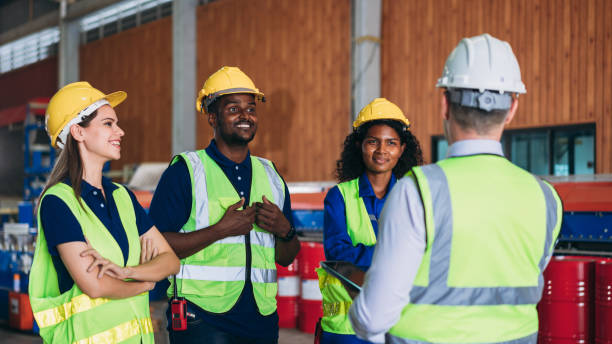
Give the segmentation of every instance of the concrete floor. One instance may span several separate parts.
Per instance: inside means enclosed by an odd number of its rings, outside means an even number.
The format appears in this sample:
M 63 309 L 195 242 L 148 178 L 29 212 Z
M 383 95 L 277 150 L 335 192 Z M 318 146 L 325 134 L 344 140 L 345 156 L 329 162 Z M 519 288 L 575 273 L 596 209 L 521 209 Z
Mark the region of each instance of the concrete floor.
M 12 329 L 5 327 L 0 327 L 0 343 L 23 344 L 41 344 L 42 340 L 37 335 L 18 332 Z M 279 335 L 279 344 L 313 344 L 313 335 L 304 333 L 294 329 L 281 329 Z M 157 344 L 168 343 L 167 332 L 164 330 L 163 335 L 156 333 L 155 340 Z
M 166 321 L 165 312 L 167 305 L 167 300 L 151 302 L 152 319 L 155 331 L 155 344 L 169 344 L 168 335 L 166 329 Z M 5 324 L 0 324 L 0 343 L 23 344 L 39 344 L 43 342 L 40 337 L 30 333 L 20 332 L 10 328 Z M 278 344 L 312 344 L 314 339 L 313 335 L 301 332 L 295 329 L 281 329 L 279 333 L 279 339 Z
M 0 343 L 30 344 L 40 344 L 43 342 L 39 336 L 29 333 L 19 332 L 15 330 L 11 329 L 5 324 L 0 326 Z

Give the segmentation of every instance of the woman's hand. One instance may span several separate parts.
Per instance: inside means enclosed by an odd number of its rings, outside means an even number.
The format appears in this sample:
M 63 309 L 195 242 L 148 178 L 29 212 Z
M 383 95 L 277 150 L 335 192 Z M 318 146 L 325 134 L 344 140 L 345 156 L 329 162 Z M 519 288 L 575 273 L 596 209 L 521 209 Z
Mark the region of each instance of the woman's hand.
M 90 247 L 80 253 L 81 257 L 91 256 L 94 260 L 89 266 L 86 271 L 90 272 L 98 266 L 99 270 L 97 276 L 98 279 L 101 279 L 104 274 L 116 279 L 123 280 L 130 278 L 132 270 L 130 267 L 121 267 L 110 261 L 102 256 L 93 248 Z
M 154 246 L 153 239 L 147 238 L 143 236 L 142 235 L 140 239 L 141 247 L 141 251 L 140 264 L 143 264 L 147 262 L 152 260 L 154 258 L 159 255 L 159 251 L 156 246 L 155 248 Z

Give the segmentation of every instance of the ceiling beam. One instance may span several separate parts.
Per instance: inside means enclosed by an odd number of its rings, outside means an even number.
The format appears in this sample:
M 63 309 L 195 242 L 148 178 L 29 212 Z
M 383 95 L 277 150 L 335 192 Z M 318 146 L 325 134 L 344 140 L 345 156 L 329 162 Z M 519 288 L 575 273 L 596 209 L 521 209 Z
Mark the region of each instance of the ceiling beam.
M 0 45 L 5 44 L 36 32 L 52 27 L 58 26 L 60 14 L 58 9 L 45 14 L 37 18 L 5 32 L 0 34 Z M 122 0 L 81 0 L 68 5 L 65 20 L 74 20 L 118 2 Z

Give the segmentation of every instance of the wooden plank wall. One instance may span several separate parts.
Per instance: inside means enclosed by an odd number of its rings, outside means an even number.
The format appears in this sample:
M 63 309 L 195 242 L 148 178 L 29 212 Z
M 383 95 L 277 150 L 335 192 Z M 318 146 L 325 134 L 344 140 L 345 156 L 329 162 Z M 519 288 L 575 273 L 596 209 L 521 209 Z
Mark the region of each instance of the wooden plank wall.
M 102 91 L 107 92 L 123 90 L 129 94 L 127 100 L 116 108 L 120 126 L 126 133 L 122 141 L 122 159 L 112 163 L 111 169 L 118 169 L 126 163 L 137 163 L 151 161 L 168 161 L 171 157 L 172 81 L 172 27 L 171 18 L 167 17 L 82 46 L 80 50 L 80 77 Z
M 237 0 L 220 0 L 198 8 L 198 53 L 197 66 L 199 87 L 203 84 L 207 77 L 224 65 L 238 66 L 253 79 L 257 87 L 265 93 L 267 102 L 258 106 L 258 133 L 250 146 L 253 153 L 273 160 L 285 179 L 289 181 L 332 180 L 335 160 L 339 158 L 342 142 L 349 131 L 350 91 L 350 1 L 306 0 L 293 1 L 277 0 L 245 1 Z M 212 136 L 212 131 L 204 115 L 198 115 L 198 147 L 207 146 Z
M 588 123 L 596 123 L 596 173 L 612 173 L 612 47 L 612 0 L 515 0 L 505 1 L 483 0 L 442 0 L 438 1 L 416 0 L 406 1 L 384 0 L 383 5 L 382 82 L 382 94 L 399 105 L 413 123 L 413 130 L 422 143 L 426 158 L 431 159 L 431 136 L 443 134 L 439 111 L 440 91 L 433 86 L 441 73 L 446 58 L 461 38 L 477 35 L 486 32 L 511 44 L 519 62 L 527 94 L 520 97 L 519 110 L 510 128 L 521 128 Z
M 238 66 L 249 75 L 266 96 L 267 102 L 258 106 L 259 131 L 251 145 L 253 153 L 273 160 L 287 181 L 331 180 L 335 162 L 338 158 L 344 137 L 349 132 L 350 84 L 350 1 L 304 0 L 294 1 L 272 0 L 256 1 L 221 0 L 197 7 L 197 85 L 199 89 L 208 76 L 224 65 Z M 171 153 L 171 18 L 165 18 L 83 46 L 81 50 L 81 77 L 106 92 L 121 89 L 129 93 L 127 101 L 118 108 L 120 124 L 127 131 L 122 147 L 122 159 L 112 167 L 118 168 L 124 163 L 148 161 L 168 161 Z M 197 147 L 205 147 L 212 138 L 212 132 L 204 115 L 197 115 Z

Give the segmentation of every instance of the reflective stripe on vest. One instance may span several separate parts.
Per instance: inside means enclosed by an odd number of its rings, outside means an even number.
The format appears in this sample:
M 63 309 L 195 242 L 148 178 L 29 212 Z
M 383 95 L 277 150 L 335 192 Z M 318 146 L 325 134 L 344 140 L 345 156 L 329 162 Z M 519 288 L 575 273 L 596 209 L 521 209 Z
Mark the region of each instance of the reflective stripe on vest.
M 429 283 L 428 287 L 418 286 L 413 286 L 409 296 L 412 304 L 430 304 L 454 306 L 461 305 L 514 305 L 537 304 L 542 294 L 543 282 L 542 273 L 539 277 L 538 286 L 528 287 L 458 288 L 447 286 L 450 263 L 453 224 L 450 194 L 445 174 L 437 164 L 420 167 L 429 182 L 434 210 L 435 234 L 435 239 L 433 243 L 429 276 Z M 551 191 L 540 179 L 536 177 L 544 195 L 547 204 L 545 248 L 539 263 L 541 273 L 550 255 L 548 249 L 552 243 L 553 231 L 556 225 L 557 209 L 557 204 Z
M 339 334 L 355 334 L 348 318 L 348 313 L 352 300 L 345 288 L 337 278 L 328 274 L 324 269 L 316 269 L 319 280 L 319 284 L 323 298 L 323 318 L 320 320 L 323 331 Z M 371 220 L 362 198 L 359 195 L 359 178 L 337 184 L 343 198 L 345 206 L 345 212 L 347 227 L 347 232 L 354 247 L 360 244 L 367 246 L 373 246 L 376 242 L 376 236 L 374 232 Z
M 391 334 L 386 334 L 385 342 L 389 344 L 434 344 L 434 343 L 422 341 L 408 339 L 397 337 Z M 538 337 L 537 333 L 535 333 L 525 337 L 513 340 L 501 342 L 497 342 L 494 344 L 536 344 Z
M 222 238 L 191 256 L 182 260 L 181 269 L 177 277 L 177 292 L 207 311 L 218 313 L 227 312 L 237 301 L 246 280 L 246 260 L 245 235 Z M 183 232 L 206 229 L 220 220 L 228 207 L 241 199 L 223 171 L 205 151 L 201 151 L 181 153 L 189 170 L 192 181 L 192 209 L 189 219 L 181 230 Z M 256 224 L 249 234 L 251 251 L 251 279 L 256 302 L 261 314 L 266 315 L 271 314 L 276 308 L 276 294 L 275 239 L 274 235 L 261 229 Z M 250 204 L 260 201 L 264 195 L 281 209 L 284 205 L 285 193 L 284 184 L 269 160 L 251 156 L 252 176 Z M 174 286 L 172 282 L 167 293 L 172 294 Z
M 244 279 L 246 268 L 244 267 L 233 267 L 211 266 L 189 265 L 181 265 L 181 269 L 179 273 L 182 279 L 218 281 L 243 281 Z M 253 282 L 266 283 L 276 283 L 276 270 L 255 268 L 251 268 L 252 271 L 251 276 Z
M 131 342 L 142 343 L 153 343 L 153 332 L 151 323 L 148 299 L 148 292 L 124 299 L 90 298 L 79 289 L 76 283 L 66 292 L 59 294 L 59 285 L 55 268 L 48 250 L 39 210 L 38 215 L 39 233 L 30 277 L 29 294 L 34 316 L 40 328 L 40 334 L 45 342 L 65 343 Z M 59 183 L 48 189 L 42 197 L 53 195 L 64 201 L 80 225 L 84 236 L 102 256 L 120 266 L 124 266 L 124 258 L 121 249 L 110 233 L 85 202 L 80 205 L 75 197 L 72 188 L 65 184 Z M 139 264 L 140 254 L 139 235 L 131 196 L 123 186 L 116 184 L 118 188 L 112 193 L 128 241 L 129 253 L 125 266 L 133 266 Z
M 93 299 L 84 294 L 82 294 L 73 298 L 68 302 L 53 308 L 47 309 L 34 313 L 38 326 L 42 328 L 58 324 L 59 323 L 78 313 L 87 311 L 95 307 L 111 301 L 109 298 L 97 298 Z
M 154 332 L 151 318 L 142 318 L 140 319 L 134 319 L 128 322 L 123 323 L 113 328 L 101 333 L 96 334 L 90 337 L 74 342 L 76 344 L 87 344 L 110 343 L 117 343 L 122 342 L 140 333 L 147 334 L 151 334 Z M 140 344 L 140 341 L 136 342 Z

